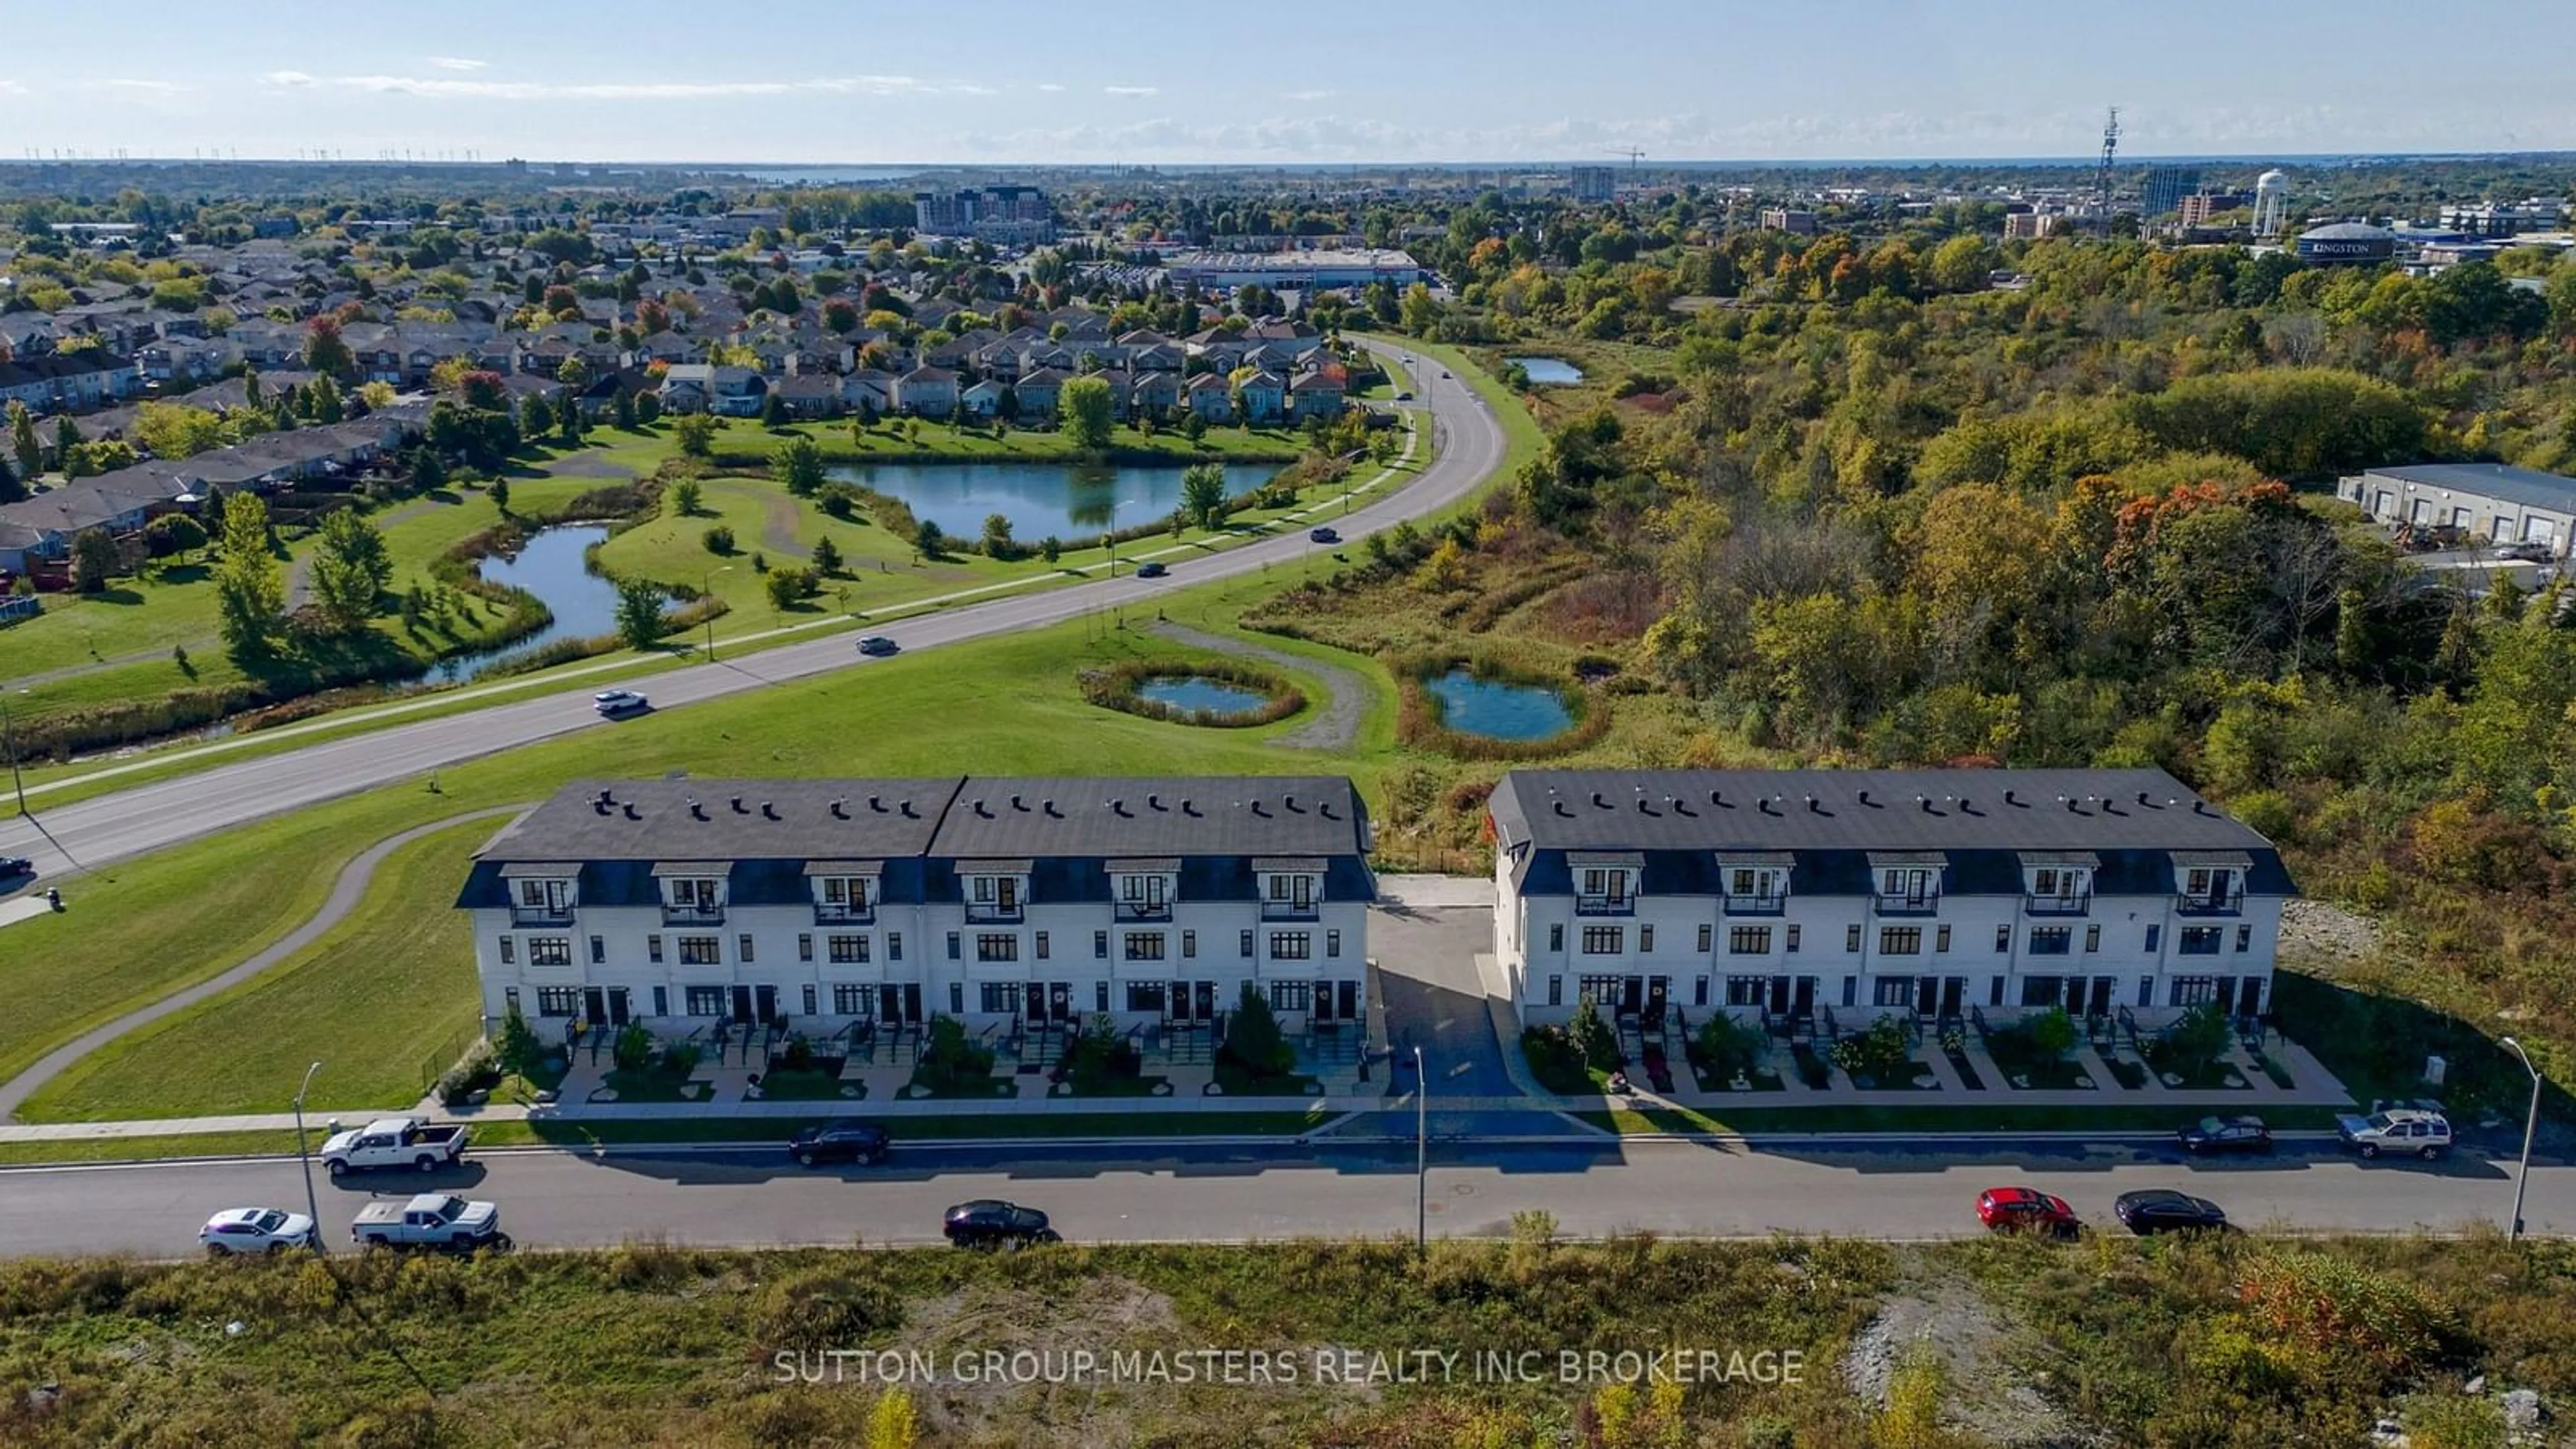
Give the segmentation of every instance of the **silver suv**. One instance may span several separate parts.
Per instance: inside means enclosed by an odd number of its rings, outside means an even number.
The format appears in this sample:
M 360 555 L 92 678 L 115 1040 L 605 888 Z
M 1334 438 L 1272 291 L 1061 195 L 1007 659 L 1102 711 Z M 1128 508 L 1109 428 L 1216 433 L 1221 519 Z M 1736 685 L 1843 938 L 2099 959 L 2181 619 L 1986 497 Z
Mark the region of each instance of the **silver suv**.
M 2452 1129 L 2446 1118 L 2437 1113 L 2414 1109 L 2400 1108 L 2374 1112 L 2367 1116 L 2349 1115 L 2338 1117 L 2338 1137 L 2365 1158 L 2375 1158 L 2385 1152 L 2415 1155 L 2427 1160 L 2438 1159 L 2453 1146 Z

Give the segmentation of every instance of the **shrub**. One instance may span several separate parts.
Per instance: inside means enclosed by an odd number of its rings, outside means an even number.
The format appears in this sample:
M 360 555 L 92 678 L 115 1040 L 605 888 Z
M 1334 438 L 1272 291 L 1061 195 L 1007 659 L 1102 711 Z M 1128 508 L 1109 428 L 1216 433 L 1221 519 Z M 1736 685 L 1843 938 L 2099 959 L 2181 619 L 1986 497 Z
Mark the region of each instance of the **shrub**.
M 1523 1055 L 1540 1084 L 1550 1090 L 1569 1093 L 1587 1091 L 1590 1086 L 1581 1054 L 1564 1028 L 1555 1026 L 1535 1026 L 1524 1029 L 1520 1042 Z
M 1133 1079 L 1140 1075 L 1142 1064 L 1140 1054 L 1129 1040 L 1117 1030 L 1114 1018 L 1105 1013 L 1094 1016 L 1068 1047 L 1063 1062 L 1065 1075 L 1078 1086 L 1098 1085 L 1115 1079 Z
M 500 1065 L 508 1072 L 522 1076 L 532 1076 L 544 1060 L 546 1049 L 522 1014 L 514 1007 L 505 1015 L 495 1046 L 495 1054 Z
M 721 556 L 731 556 L 736 550 L 736 539 L 732 530 L 723 524 L 709 527 L 702 535 L 702 542 L 708 552 Z
M 693 1073 L 701 1058 L 701 1049 L 692 1044 L 674 1042 L 665 1047 L 661 1060 L 662 1070 L 673 1077 L 685 1078 Z
M 2061 1060 L 2077 1046 L 2080 1033 L 2070 1014 L 2062 1007 L 2053 1007 L 2027 1018 L 2021 1025 L 2034 1051 L 2044 1059 L 2052 1061 Z
M 1855 1078 L 1867 1077 L 1875 1081 L 1885 1081 L 1903 1072 L 1910 1076 L 1911 1056 L 1902 1019 L 1892 1016 L 1881 1016 L 1864 1032 L 1842 1038 L 1834 1043 L 1831 1052 L 1833 1063 Z
M 940 1094 L 954 1095 L 971 1088 L 989 1093 L 992 1080 L 993 1052 L 970 1041 L 962 1022 L 945 1014 L 932 1017 L 928 1030 L 928 1040 L 915 1069 L 914 1080 Z
M 1707 1075 L 1720 1080 L 1730 1079 L 1740 1073 L 1748 1075 L 1760 1065 L 1767 1054 L 1767 1042 L 1758 1028 L 1740 1024 L 1727 1015 L 1717 1014 L 1704 1021 L 1691 1043 L 1698 1064 Z
M 2151 1045 L 2150 1060 L 2160 1070 L 2187 1074 L 2221 1058 L 2233 1039 L 2233 1031 L 2226 1017 L 2213 1002 L 2191 1008 Z
M 488 1090 L 499 1082 L 501 1072 L 490 1041 L 478 1039 L 458 1062 L 440 1076 L 434 1090 L 442 1105 L 452 1109 L 468 1105 L 473 1092 Z
M 901 1325 L 905 1312 L 901 1296 L 879 1280 L 865 1254 L 820 1267 L 793 1272 L 759 1288 L 753 1313 L 753 1331 L 760 1344 L 771 1349 L 847 1349 Z
M 698 515 L 702 501 L 702 485 L 697 479 L 683 477 L 672 484 L 667 496 L 672 511 L 676 516 L 687 517 Z
M 1242 986 L 1234 1014 L 1227 1027 L 1221 1054 L 1256 1076 L 1276 1076 L 1288 1074 L 1295 1064 L 1294 1047 L 1286 1041 L 1266 998 L 1251 981 Z
M 1586 1067 L 1606 1072 L 1619 1068 L 1620 1060 L 1615 1034 L 1592 1001 L 1586 1000 L 1580 1004 L 1567 1029 L 1567 1038 Z
M 619 1071 L 642 1072 L 652 1063 L 653 1041 L 650 1032 L 639 1023 L 629 1022 L 620 1029 L 612 1045 L 612 1060 Z

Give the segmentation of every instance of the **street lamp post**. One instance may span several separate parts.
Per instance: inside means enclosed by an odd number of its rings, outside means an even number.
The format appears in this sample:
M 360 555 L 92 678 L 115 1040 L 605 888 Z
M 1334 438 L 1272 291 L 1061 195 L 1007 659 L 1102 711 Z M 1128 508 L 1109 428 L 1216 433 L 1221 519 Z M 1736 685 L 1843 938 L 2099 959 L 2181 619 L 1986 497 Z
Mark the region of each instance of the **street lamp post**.
M 1421 1049 L 1417 1044 L 1412 1049 L 1416 1073 L 1417 1117 L 1417 1256 L 1427 1254 L 1427 1086 Z
M 1104 535 L 1104 544 L 1107 554 L 1107 577 L 1115 578 L 1116 515 L 1119 508 L 1136 500 L 1113 500 L 1109 507 L 1108 530 Z
M 14 743 L 14 726 L 7 694 L 0 691 L 0 752 L 8 755 L 18 811 L 22 817 L 29 814 L 24 791 L 21 767 Z
M 722 565 L 707 571 L 702 577 L 701 604 L 712 593 L 712 580 L 715 575 L 732 570 L 732 565 Z M 713 625 L 714 611 L 710 608 L 706 614 L 706 654 L 709 662 L 714 662 L 716 658 Z
M 2542 1092 L 2542 1076 L 2520 1043 L 2512 1037 L 2501 1038 L 2500 1045 L 2510 1050 L 2525 1068 L 2533 1081 L 2518 1169 L 2511 1219 L 2508 1228 L 2508 1242 L 2518 1241 L 2523 1227 L 2523 1215 L 2529 1168 Z
M 299 1152 L 308 1204 L 308 1215 L 313 1224 L 312 1240 L 315 1251 L 328 1254 L 327 1242 L 321 1228 L 304 1123 L 304 1110 L 311 1081 L 323 1064 L 316 1060 L 309 1067 L 293 1103 L 296 1118 Z

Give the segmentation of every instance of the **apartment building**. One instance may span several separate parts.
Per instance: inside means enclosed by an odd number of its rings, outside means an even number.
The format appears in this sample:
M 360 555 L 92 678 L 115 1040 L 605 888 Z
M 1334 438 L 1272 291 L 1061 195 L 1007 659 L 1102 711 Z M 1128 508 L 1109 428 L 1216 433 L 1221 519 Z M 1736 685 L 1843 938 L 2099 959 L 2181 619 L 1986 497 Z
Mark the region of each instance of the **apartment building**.
M 1070 1022 L 1106 1012 L 1123 1027 L 1214 1022 L 1252 982 L 1289 1027 L 1364 1019 L 1371 826 L 1357 790 L 1342 777 L 999 778 L 952 776 L 926 779 L 664 780 L 574 784 L 514 823 L 479 851 L 457 904 L 471 914 L 487 1026 L 515 1008 L 532 1021 L 641 1022 L 679 1036 L 718 1020 L 782 1022 L 825 1034 L 862 1021 L 913 1025 L 946 1014 L 977 1028 L 1018 1020 Z
M 1846 1027 L 1892 1011 L 1935 1017 L 2062 1006 L 2077 1014 L 2130 1010 L 2149 1023 L 2205 1002 L 2248 1015 L 2268 1006 L 2282 900 L 2296 892 L 2271 844 L 2159 770 L 1705 771 L 1511 771 L 1489 801 L 1496 851 L 1495 956 L 1525 1022 L 1564 1022 L 1583 1000 L 1652 1020 L 1673 1009 L 1723 1009 L 1747 1019 L 1805 1018 L 1829 1008 Z

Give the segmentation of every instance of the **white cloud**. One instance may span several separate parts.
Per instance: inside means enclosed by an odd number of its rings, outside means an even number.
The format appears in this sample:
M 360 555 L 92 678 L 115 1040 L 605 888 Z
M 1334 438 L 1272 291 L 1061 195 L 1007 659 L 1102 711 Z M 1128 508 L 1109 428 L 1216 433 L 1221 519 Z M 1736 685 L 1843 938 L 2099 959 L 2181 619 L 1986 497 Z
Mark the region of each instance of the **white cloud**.
M 489 63 L 483 60 L 452 57 L 430 57 L 429 64 L 439 69 L 462 72 L 471 72 L 486 69 Z
M 334 77 L 330 85 L 375 93 L 446 99 L 515 100 L 679 100 L 825 93 L 887 96 L 907 94 L 964 95 L 991 94 L 988 88 L 965 82 L 933 82 L 905 76 L 862 76 L 779 81 L 629 82 L 580 83 L 499 81 L 382 75 Z
M 1285 99 L 1300 102 L 1313 102 L 1333 97 L 1337 93 L 1327 89 L 1293 91 L 1285 94 Z
M 1063 91 L 1067 87 L 1059 83 L 1039 83 L 1035 88 L 1041 92 L 1053 93 Z
M 315 84 L 315 78 L 306 73 L 292 70 L 279 70 L 264 74 L 260 79 L 269 85 L 292 88 L 309 87 Z
M 12 79 L 0 79 L 0 95 L 9 95 L 24 96 L 32 94 L 23 83 Z
M 1129 97 L 1150 97 L 1159 94 L 1159 88 L 1151 86 L 1117 85 L 1103 86 L 1104 93 L 1112 96 Z

